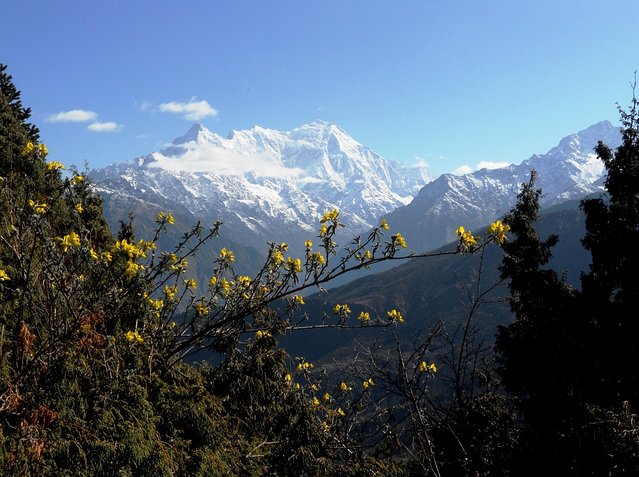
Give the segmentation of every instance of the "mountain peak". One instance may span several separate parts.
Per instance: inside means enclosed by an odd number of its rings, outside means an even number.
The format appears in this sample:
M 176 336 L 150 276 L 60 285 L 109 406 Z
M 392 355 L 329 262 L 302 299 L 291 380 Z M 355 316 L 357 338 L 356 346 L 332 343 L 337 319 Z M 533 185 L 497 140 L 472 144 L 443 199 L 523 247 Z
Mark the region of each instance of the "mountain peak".
M 175 139 L 172 144 L 182 144 L 194 141 L 200 143 L 211 141 L 210 140 L 217 135 L 208 129 L 202 124 L 200 123 L 194 123 L 184 135 Z
M 563 138 L 556 147 L 550 150 L 549 154 L 559 150 L 565 153 L 572 151 L 577 153 L 586 155 L 591 154 L 598 141 L 601 141 L 609 145 L 620 143 L 620 128 L 615 126 L 609 121 L 605 120 L 596 123 L 586 128 Z

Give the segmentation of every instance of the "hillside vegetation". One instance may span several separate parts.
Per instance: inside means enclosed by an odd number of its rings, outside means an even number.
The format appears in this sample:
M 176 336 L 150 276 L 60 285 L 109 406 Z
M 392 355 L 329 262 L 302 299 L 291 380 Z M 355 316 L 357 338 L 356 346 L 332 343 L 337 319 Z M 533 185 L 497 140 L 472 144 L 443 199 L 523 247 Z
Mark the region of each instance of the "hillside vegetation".
M 171 211 L 154 211 L 154 220 L 145 217 L 141 231 L 126 221 L 114 234 L 104 221 L 102 200 L 92 191 L 89 176 L 47 159 L 48 152 L 4 65 L 0 65 L 0 467 L 6 476 L 206 476 L 239 475 L 317 476 L 522 475 L 637 475 L 639 446 L 635 414 L 638 401 L 636 322 L 638 263 L 633 252 L 639 233 L 639 157 L 637 100 L 623 116 L 623 144 L 614 152 L 601 143 L 596 148 L 608 171 L 608 198 L 583 201 L 586 234 L 583 244 L 593 259 L 578 288 L 548 265 L 557 238 L 541 236 L 536 228 L 540 194 L 531 175 L 511 212 L 478 235 L 459 226 L 454 247 L 413 256 L 411 264 L 385 272 L 382 288 L 365 280 L 312 301 L 303 294 L 348 272 L 409 257 L 405 238 L 383 221 L 366 236 L 338 249 L 334 233 L 343 226 L 338 209 L 325 212 L 300 258 L 290 256 L 288 243 L 269 243 L 260 271 L 250 276 L 235 268 L 239 260 L 228 242 L 218 242 L 222 223 L 179 228 Z M 279 343 L 295 329 L 317 334 L 320 328 L 347 329 L 363 335 L 382 329 L 391 339 L 367 342 L 326 374 L 300 351 L 289 355 Z M 444 327 L 446 305 L 454 309 L 450 285 L 437 279 L 442 275 L 456 276 L 468 299 L 464 314 Z M 502 280 L 515 321 L 499 323 L 488 303 Z M 425 327 L 418 316 L 428 296 L 441 301 L 440 313 Z M 211 270 L 188 275 L 189 260 L 196 253 L 210 253 Z M 496 363 L 477 330 L 477 323 L 489 330 L 497 326 Z M 219 359 L 211 363 L 189 364 L 200 353 L 215 353 Z M 501 260 L 499 276 L 485 264 Z M 475 276 L 487 269 L 488 286 Z M 433 266 L 425 276 L 419 271 L 423 262 Z

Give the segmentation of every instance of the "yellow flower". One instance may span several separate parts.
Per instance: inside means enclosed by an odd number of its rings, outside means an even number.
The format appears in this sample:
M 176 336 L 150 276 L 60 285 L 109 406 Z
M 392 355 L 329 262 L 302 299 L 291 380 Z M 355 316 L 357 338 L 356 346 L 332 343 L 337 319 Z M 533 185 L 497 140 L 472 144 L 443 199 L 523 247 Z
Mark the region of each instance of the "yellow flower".
M 31 208 L 33 208 L 35 213 L 39 215 L 41 215 L 45 213 L 48 207 L 46 203 L 37 203 L 34 201 L 30 199 L 28 203 Z
M 330 425 L 325 421 L 323 421 L 322 424 L 322 428 L 324 432 L 329 432 L 330 430 Z
M 400 312 L 394 309 L 392 310 L 387 312 L 387 316 L 389 320 L 393 322 L 396 321 L 400 323 L 404 323 L 404 318 Z
M 407 248 L 407 244 L 404 237 L 399 233 L 392 235 L 391 238 L 393 242 L 394 243 L 403 248 Z
M 82 214 L 84 211 L 83 207 L 81 203 L 77 203 L 75 206 L 75 209 L 78 214 Z
M 322 224 L 321 228 L 319 233 L 320 237 L 325 237 L 327 234 L 328 229 L 327 228 L 325 224 Z
M 464 245 L 469 247 L 476 244 L 477 242 L 477 238 L 472 235 L 470 231 L 465 231 L 461 236 L 461 241 Z
M 341 382 L 340 386 L 340 390 L 344 392 L 347 392 L 352 390 L 352 387 L 348 386 L 349 385 L 345 382 Z
M 433 363 L 428 364 L 426 361 L 422 361 L 419 366 L 418 370 L 423 373 L 429 371 L 434 374 L 437 372 L 437 368 L 435 364 Z
M 0 268 L 0 281 L 9 281 L 10 279 L 9 275 L 7 274 L 5 270 Z
M 234 253 L 231 251 L 226 249 L 226 248 L 222 248 L 220 252 L 220 258 L 229 262 L 229 263 L 233 263 L 235 260 Z
M 368 390 L 370 386 L 374 386 L 374 382 L 372 378 L 369 378 L 369 379 L 363 382 L 362 385 L 362 386 L 364 390 Z
M 131 342 L 135 341 L 141 344 L 144 340 L 137 330 L 133 331 L 128 331 L 125 335 L 127 341 Z
M 338 407 L 337 411 L 336 411 L 338 415 L 342 417 L 345 416 L 345 412 L 340 408 L 342 407 Z
M 80 247 L 81 243 L 80 242 L 80 238 L 78 234 L 73 231 L 62 238 L 56 238 L 60 241 L 60 245 L 64 253 L 66 253 L 70 247 Z
M 196 289 L 197 287 L 197 282 L 196 280 L 192 278 L 184 281 L 186 288 Z
M 288 244 L 286 242 L 282 242 L 280 245 L 280 250 L 284 252 L 286 252 L 288 249 Z
M 370 250 L 366 250 L 363 257 L 367 260 L 371 260 L 372 258 L 372 254 Z
M 380 226 L 383 230 L 387 231 L 390 230 L 390 227 L 386 220 L 387 219 L 382 219 L 381 222 Z
M 147 253 L 148 251 L 157 249 L 157 244 L 153 241 L 146 241 L 141 239 L 138 241 L 137 248 L 140 250 L 144 253 Z
M 102 258 L 107 262 L 111 262 L 112 260 L 112 255 L 109 251 L 106 251 L 102 252 Z
M 330 401 L 331 399 L 331 397 L 329 393 L 327 391 L 323 396 L 323 400 L 326 401 Z
M 320 221 L 322 224 L 329 221 L 336 223 L 339 215 L 339 211 L 336 209 L 331 210 L 333 211 L 329 211 L 325 212 L 325 213 Z
M 359 317 L 358 315 L 358 320 L 364 322 L 368 322 L 370 319 L 370 314 L 367 312 L 360 312 Z
M 320 404 L 320 402 L 318 398 L 314 396 L 312 402 L 313 406 L 319 406 Z
M 170 287 L 166 284 L 163 289 L 165 296 L 168 301 L 172 301 L 175 300 L 175 296 L 177 292 L 178 288 L 175 285 Z
M 44 143 L 40 143 L 39 145 L 38 143 L 38 152 L 44 157 L 48 155 L 48 150 L 45 144 Z
M 304 245 L 306 249 L 310 249 L 311 248 L 313 243 L 312 242 L 311 240 L 306 240 L 304 244 Z
M 319 390 L 319 386 L 315 383 L 311 385 L 311 389 L 316 392 Z
M 333 314 L 338 315 L 347 315 L 351 313 L 351 311 L 348 305 L 346 304 L 336 304 L 333 308 Z
M 284 378 L 285 382 L 290 382 L 292 381 L 292 377 L 290 373 L 287 373 Z
M 149 297 L 148 296 L 147 301 L 152 308 L 156 311 L 160 311 L 164 306 L 164 301 L 160 299 L 153 299 Z
M 50 172 L 53 171 L 64 170 L 65 168 L 64 164 L 58 161 L 53 161 L 49 163 L 48 162 L 46 169 L 46 170 Z
M 505 233 L 511 230 L 510 226 L 501 222 L 501 220 L 497 220 L 491 224 L 488 228 L 488 234 L 494 235 L 494 238 L 498 243 L 503 244 L 507 239 Z
M 247 287 L 251 285 L 252 281 L 252 280 L 250 277 L 246 276 L 238 276 L 237 279 L 239 286 L 243 287 Z
M 213 288 L 217 284 L 218 280 L 216 276 L 212 276 L 208 282 L 209 286 Z
M 128 261 L 126 267 L 124 271 L 125 275 L 131 278 L 135 276 L 144 269 L 144 266 L 136 263 L 132 261 Z
M 470 231 L 465 229 L 462 225 L 456 230 L 456 234 L 460 239 L 460 243 L 465 246 L 469 247 L 476 244 L 479 237 L 474 237 Z
M 197 315 L 199 316 L 203 316 L 208 315 L 210 310 L 207 306 L 202 303 L 196 303 L 194 306 Z
M 159 212 L 157 216 L 156 217 L 156 222 L 161 222 L 165 221 L 170 224 L 174 224 L 175 222 L 173 215 L 170 213 L 163 212 Z
M 273 261 L 278 268 L 285 260 L 284 256 L 282 252 L 276 249 L 273 253 Z
M 23 148 L 21 152 L 22 157 L 23 156 L 27 156 L 33 152 L 34 148 L 35 148 L 33 143 L 30 140 Z
M 324 257 L 321 252 L 315 252 L 317 253 L 313 254 L 313 260 L 323 266 L 326 262 Z
M 85 179 L 83 175 L 75 175 L 70 181 L 71 185 L 75 186 L 79 184 L 84 182 Z
M 304 305 L 305 303 L 305 302 L 303 297 L 299 295 L 294 295 L 291 299 L 294 304 L 297 305 Z
M 292 257 L 289 257 L 287 261 L 287 269 L 292 272 L 296 272 L 297 273 L 302 272 L 301 260 L 298 258 L 293 259 Z
M 140 247 L 133 243 L 129 243 L 127 239 L 123 239 L 115 242 L 111 249 L 112 253 L 113 252 L 123 251 L 127 255 L 129 259 L 142 258 L 146 256 L 145 247 Z
M 228 295 L 230 293 L 231 285 L 226 278 L 222 278 L 219 282 L 222 288 L 224 295 Z

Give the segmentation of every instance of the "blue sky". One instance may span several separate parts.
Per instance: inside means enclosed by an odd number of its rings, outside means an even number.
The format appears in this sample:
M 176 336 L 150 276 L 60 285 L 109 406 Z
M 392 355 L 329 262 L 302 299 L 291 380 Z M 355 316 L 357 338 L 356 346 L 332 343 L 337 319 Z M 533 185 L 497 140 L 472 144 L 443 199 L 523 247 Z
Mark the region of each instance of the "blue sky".
M 639 68 L 639 1 L 538 0 L 532 1 L 336 0 L 176 1 L 146 0 L 101 2 L 9 0 L 3 3 L 0 31 L 0 62 L 6 63 L 55 160 L 98 167 L 151 152 L 185 132 L 196 119 L 220 134 L 257 125 L 286 131 L 319 118 L 335 123 L 383 156 L 408 164 L 425 161 L 432 176 L 482 162 L 518 162 L 555 145 L 561 137 L 604 119 L 617 121 L 616 101 L 625 106 L 629 102 L 634 71 Z

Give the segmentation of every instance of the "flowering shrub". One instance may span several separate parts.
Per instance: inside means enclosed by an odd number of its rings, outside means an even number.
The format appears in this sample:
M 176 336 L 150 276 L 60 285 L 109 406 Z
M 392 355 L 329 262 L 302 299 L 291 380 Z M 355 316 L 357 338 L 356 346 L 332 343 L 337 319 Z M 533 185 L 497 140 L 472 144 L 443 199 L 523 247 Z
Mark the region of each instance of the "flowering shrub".
M 266 261 L 253 277 L 236 273 L 234 251 L 221 246 L 202 294 L 189 272 L 189 258 L 220 234 L 221 223 L 195 225 L 170 252 L 160 250 L 157 243 L 168 227 L 176 226 L 176 219 L 169 211 L 159 211 L 153 236 L 137 239 L 132 228 L 124 227 L 113 237 L 102 215 L 101 204 L 85 174 L 67 170 L 61 161 L 46 161 L 49 151 L 39 139 L 37 129 L 25 122 L 28 116 L 2 67 L 0 117 L 12 134 L 0 133 L 0 418 L 0 467 L 5 475 L 63 475 L 71 471 L 78 475 L 211 475 L 215 474 L 352 475 L 380 470 L 380 463 L 363 455 L 354 458 L 348 447 L 350 429 L 366 429 L 367 410 L 390 380 L 376 368 L 322 389 L 313 364 L 301 359 L 291 367 L 285 352 L 277 346 L 277 337 L 304 324 L 304 292 L 315 289 L 348 272 L 386 261 L 476 251 L 492 240 L 503 243 L 507 229 L 496 225 L 483 242 L 461 228 L 459 251 L 399 255 L 408 245 L 399 231 L 387 237 L 390 226 L 384 219 L 365 238 L 357 237 L 341 251 L 334 240 L 336 231 L 343 226 L 338 209 L 329 210 L 319 219 L 317 235 L 305 240 L 303 256 L 290 256 L 288 243 L 269 243 Z M 321 327 L 398 326 L 406 320 L 401 311 L 394 308 L 381 317 L 364 310 L 354 319 L 348 303 L 339 303 Z M 435 363 L 423 361 L 425 350 L 411 362 L 415 383 L 426 383 L 437 371 Z M 223 356 L 220 365 L 189 366 L 184 360 L 203 350 L 215 350 Z M 386 473 L 395 471 L 392 463 L 386 463 Z

